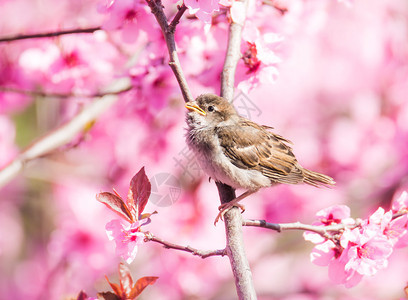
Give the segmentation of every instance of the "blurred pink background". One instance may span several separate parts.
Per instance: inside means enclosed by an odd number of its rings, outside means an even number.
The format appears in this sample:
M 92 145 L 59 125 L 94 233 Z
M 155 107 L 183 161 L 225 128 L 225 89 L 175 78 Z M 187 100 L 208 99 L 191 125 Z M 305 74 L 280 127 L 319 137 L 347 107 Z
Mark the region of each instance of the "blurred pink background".
M 170 202 L 149 203 L 145 212 L 158 211 L 146 229 L 168 241 L 201 249 L 220 249 L 225 246 L 224 225 L 213 226 L 219 203 L 216 187 L 194 163 L 184 141 L 184 107 L 179 89 L 168 65 L 167 51 L 154 19 L 147 11 L 140 26 L 132 29 L 135 36 L 131 41 L 123 41 L 120 30 L 109 29 L 91 34 L 68 35 L 50 39 L 31 39 L 0 43 L 0 166 L 4 166 L 31 142 L 70 118 L 92 99 L 85 97 L 47 98 L 3 91 L 5 87 L 45 92 L 88 94 L 94 93 L 120 76 L 130 76 L 135 89 L 122 95 L 113 107 L 99 117 L 93 127 L 74 148 L 75 141 L 46 157 L 29 162 L 21 173 L 1 189 L 0 210 L 0 295 L 6 299 L 69 299 L 83 290 L 90 296 L 109 289 L 105 276 L 116 282 L 119 258 L 114 255 L 114 243 L 108 241 L 104 226 L 115 216 L 94 198 L 97 193 L 114 188 L 125 197 L 130 179 L 143 165 L 153 183 L 163 173 L 174 178 L 176 183 L 160 184 L 154 192 L 158 200 L 171 192 Z M 273 50 L 282 61 L 276 65 L 279 75 L 274 83 L 262 83 L 247 94 L 236 91 L 236 108 L 254 121 L 274 127 L 275 132 L 293 141 L 294 152 L 302 166 L 332 176 L 338 184 L 332 189 L 318 189 L 307 186 L 279 186 L 261 191 L 245 200 L 244 218 L 265 219 L 271 222 L 295 222 L 312 223 L 316 211 L 334 204 L 346 204 L 352 208 L 352 217 L 364 218 L 381 206 L 388 210 L 392 200 L 408 189 L 408 2 L 403 0 L 389 2 L 364 0 L 351 3 L 331 0 L 280 2 L 288 11 L 283 15 L 267 4 L 250 17 L 262 34 L 274 32 L 283 38 Z M 408 249 L 397 249 L 390 258 L 389 267 L 351 289 L 330 283 L 326 269 L 312 264 L 308 258 L 313 245 L 303 240 L 301 231 L 279 233 L 256 228 L 244 228 L 246 248 L 259 299 L 400 299 L 407 283 Z M 159 280 L 142 294 L 142 299 L 236 299 L 235 285 L 227 257 L 199 258 L 162 247 L 151 242 L 141 246 L 131 267 L 134 278 L 157 275 Z M 106 21 L 106 15 L 97 11 L 104 1 L 39 1 L 0 1 L 0 37 L 96 26 Z M 228 26 L 225 16 L 220 13 L 209 30 L 200 20 L 183 18 L 177 28 L 176 37 L 181 62 L 194 96 L 207 92 L 219 92 L 219 77 L 225 53 Z M 175 11 L 175 1 L 165 1 L 166 11 L 171 16 Z M 245 74 L 245 66 L 240 62 L 237 74 Z

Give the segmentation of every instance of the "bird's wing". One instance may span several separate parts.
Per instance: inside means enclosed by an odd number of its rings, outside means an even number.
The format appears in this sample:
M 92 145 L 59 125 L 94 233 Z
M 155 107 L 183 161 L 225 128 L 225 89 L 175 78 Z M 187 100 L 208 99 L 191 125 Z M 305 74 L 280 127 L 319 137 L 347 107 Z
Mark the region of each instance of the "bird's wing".
M 243 119 L 239 121 L 239 125 L 219 127 L 217 133 L 220 143 L 225 155 L 229 158 L 234 165 L 243 169 L 253 169 L 261 172 L 273 181 L 281 183 L 291 183 L 293 184 L 301 182 L 303 178 L 301 168 L 296 159 L 292 151 L 291 147 L 287 145 L 290 141 L 267 130 L 267 126 L 261 126 L 248 120 Z

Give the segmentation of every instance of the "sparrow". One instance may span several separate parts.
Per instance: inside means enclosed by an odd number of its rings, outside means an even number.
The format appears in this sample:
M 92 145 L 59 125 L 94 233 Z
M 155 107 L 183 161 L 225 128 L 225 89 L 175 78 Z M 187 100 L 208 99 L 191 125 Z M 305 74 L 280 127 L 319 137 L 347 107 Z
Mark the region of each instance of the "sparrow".
M 288 144 L 292 144 L 289 140 L 271 131 L 272 127 L 257 124 L 239 115 L 232 104 L 222 97 L 212 94 L 202 94 L 193 101 L 188 102 L 184 105 L 188 110 L 186 117 L 187 128 L 186 141 L 189 147 L 195 154 L 202 169 L 214 180 L 228 185 L 235 189 L 241 188 L 246 190 L 243 194 L 227 203 L 223 204 L 219 207 L 220 212 L 215 221 L 215 225 L 227 210 L 234 206 L 238 206 L 244 211 L 243 205 L 238 204 L 239 201 L 265 187 L 269 187 L 276 184 L 296 184 L 305 183 L 317 187 L 334 185 L 335 181 L 330 177 L 304 168 L 300 165 Z

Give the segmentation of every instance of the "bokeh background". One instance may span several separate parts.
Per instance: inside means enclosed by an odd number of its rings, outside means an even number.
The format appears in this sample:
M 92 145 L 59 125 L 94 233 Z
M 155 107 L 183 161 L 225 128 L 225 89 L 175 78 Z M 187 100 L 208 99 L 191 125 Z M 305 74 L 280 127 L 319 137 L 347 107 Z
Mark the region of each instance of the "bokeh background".
M 148 10 L 139 10 L 134 22 L 117 25 L 103 8 L 106 3 L 97 1 L 1 0 L 0 5 L 0 37 L 104 26 L 93 33 L 71 34 L 52 38 L 15 40 L 0 43 L 0 167 L 4 167 L 26 147 L 73 117 L 94 98 L 82 96 L 99 92 L 118 77 L 131 77 L 133 89 L 118 96 L 118 101 L 97 119 L 93 125 L 64 146 L 43 157 L 27 162 L 23 171 L 1 187 L 0 208 L 0 299 L 69 299 L 83 290 L 92 295 L 109 289 L 103 276 L 107 275 L 115 282 L 119 260 L 114 254 L 114 244 L 107 240 L 104 225 L 116 216 L 95 200 L 95 194 L 114 188 L 125 197 L 131 177 L 143 166 L 154 187 L 154 196 L 146 208 L 147 212 L 158 211 L 146 229 L 168 241 L 203 249 L 221 249 L 225 246 L 224 225 L 212 226 L 219 203 L 216 187 L 196 164 L 184 141 L 184 105 L 179 89 L 168 65 L 168 57 L 159 28 Z M 294 1 L 257 2 L 258 9 L 250 18 L 262 33 L 274 32 L 283 38 L 273 49 L 282 62 L 276 65 L 279 75 L 274 82 L 262 83 L 248 93 L 237 90 L 234 103 L 240 113 L 259 123 L 275 127 L 274 131 L 291 140 L 296 155 L 303 166 L 332 176 L 338 184 L 332 189 L 318 189 L 307 186 L 280 186 L 263 190 L 244 201 L 246 208 L 244 218 L 265 219 L 271 222 L 313 222 L 316 211 L 334 204 L 345 204 L 351 207 L 353 217 L 364 218 L 381 206 L 388 210 L 392 201 L 408 188 L 408 2 L 404 0 L 384 1 L 378 0 L 344 1 L 324 0 Z M 401 299 L 407 282 L 408 249 L 396 250 L 390 258 L 389 267 L 351 289 L 332 284 L 327 277 L 327 269 L 312 264 L 308 256 L 313 246 L 302 239 L 302 232 L 276 232 L 255 228 L 244 228 L 245 243 L 259 299 Z M 236 293 L 228 258 L 219 256 L 203 259 L 148 243 L 141 247 L 131 267 L 134 277 L 159 276 L 159 280 L 142 294 L 142 299 L 236 299 Z M 228 21 L 225 11 L 216 12 L 211 27 L 187 14 L 177 27 L 176 38 L 180 59 L 193 95 L 209 92 L 219 93 L 219 77 L 225 55 Z M 176 12 L 176 1 L 165 1 L 166 11 L 170 17 Z M 240 75 L 246 72 L 242 60 L 237 70 Z M 123 1 L 124 12 L 132 1 Z M 287 9 L 284 14 L 272 5 Z

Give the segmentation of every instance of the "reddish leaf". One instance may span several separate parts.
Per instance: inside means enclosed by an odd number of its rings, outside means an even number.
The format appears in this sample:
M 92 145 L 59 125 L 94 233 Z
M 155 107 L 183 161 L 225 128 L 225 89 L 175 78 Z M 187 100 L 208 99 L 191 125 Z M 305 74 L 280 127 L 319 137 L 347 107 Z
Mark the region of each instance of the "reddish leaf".
M 121 300 L 121 297 L 120 297 L 115 294 L 111 292 L 101 292 L 103 293 L 98 293 L 98 299 L 103 300 Z
M 133 217 L 128 208 L 122 199 L 118 196 L 114 194 L 107 192 L 103 192 L 98 194 L 97 193 L 96 199 L 107 206 L 110 209 L 116 213 L 122 218 L 128 221 L 128 222 L 133 223 L 134 221 Z
M 116 295 L 121 299 L 123 294 L 121 289 L 118 284 L 113 283 L 112 284 L 109 280 L 107 276 L 105 276 L 106 279 Z
M 151 184 L 145 173 L 144 167 L 142 167 L 138 173 L 133 177 L 131 181 L 127 199 L 127 204 L 129 208 L 134 214 L 135 221 L 143 211 L 147 203 L 150 196 L 151 190 Z
M 156 281 L 159 278 L 157 277 L 151 276 L 149 277 L 143 277 L 137 280 L 129 296 L 130 299 L 134 299 L 140 295 L 145 288 L 149 285 L 153 285 Z
M 119 197 L 120 199 L 121 197 L 117 191 L 116 192 L 115 188 L 112 188 L 113 191 L 115 195 Z
M 120 263 L 119 266 L 119 273 L 121 290 L 127 295 L 129 295 L 132 289 L 133 285 L 133 280 L 130 271 L 128 267 L 122 263 Z
M 156 211 L 152 212 L 154 213 L 147 213 L 141 214 L 139 220 L 144 220 L 142 219 L 150 218 L 152 215 L 157 214 L 159 213 Z
M 78 295 L 76 300 L 86 300 L 88 298 L 87 294 L 83 291 L 81 291 Z

